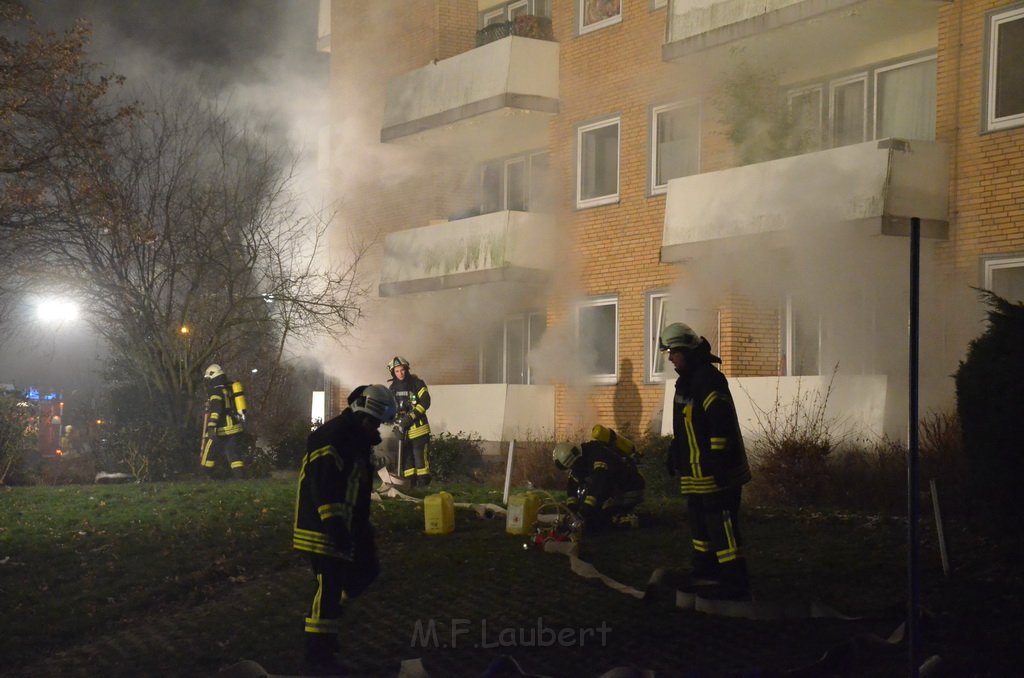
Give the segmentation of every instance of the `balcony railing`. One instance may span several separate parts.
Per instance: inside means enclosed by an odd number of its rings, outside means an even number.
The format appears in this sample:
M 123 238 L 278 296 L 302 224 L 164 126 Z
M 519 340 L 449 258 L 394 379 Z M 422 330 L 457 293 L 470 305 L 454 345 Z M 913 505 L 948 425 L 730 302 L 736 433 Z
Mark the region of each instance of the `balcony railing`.
M 542 281 L 553 265 L 555 228 L 550 215 L 526 212 L 504 211 L 390 233 L 385 240 L 379 293 L 384 296 L 439 290 L 469 285 L 509 281 Z
M 861 224 L 869 235 L 904 235 L 913 216 L 922 219 L 923 235 L 944 238 L 948 229 L 948 149 L 938 142 L 883 139 L 808 154 L 670 180 L 666 203 L 662 261 L 679 261 L 691 256 L 694 244 L 734 237 L 755 236 L 805 225 L 831 229 L 844 224 Z
M 552 41 L 554 38 L 551 19 L 547 17 L 528 15 L 517 16 L 513 21 L 493 23 L 477 31 L 476 36 L 476 46 L 479 47 L 506 37 L 513 36 Z
M 380 141 L 427 147 L 457 149 L 463 157 L 481 159 L 497 157 L 546 146 L 548 120 L 559 111 L 559 45 L 555 42 L 512 36 L 403 74 L 389 81 Z

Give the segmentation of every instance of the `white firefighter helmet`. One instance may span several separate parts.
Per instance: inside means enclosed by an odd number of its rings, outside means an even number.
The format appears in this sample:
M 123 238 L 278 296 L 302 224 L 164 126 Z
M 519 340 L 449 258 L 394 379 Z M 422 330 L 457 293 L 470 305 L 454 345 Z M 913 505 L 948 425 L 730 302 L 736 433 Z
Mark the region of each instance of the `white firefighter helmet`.
M 204 379 L 213 379 L 223 375 L 224 371 L 219 364 L 211 364 L 206 370 L 204 374 Z
M 394 377 L 394 371 L 396 367 L 401 366 L 405 368 L 407 375 L 410 368 L 410 362 L 404 358 L 400 356 L 395 356 L 388 364 L 387 366 L 392 377 Z
M 582 450 L 579 445 L 568 442 L 557 443 L 552 452 L 552 458 L 556 466 L 564 470 L 569 470 L 582 455 Z
M 397 412 L 397 404 L 393 394 L 390 389 L 383 385 L 375 384 L 357 387 L 349 397 L 350 406 L 353 411 L 366 413 L 380 422 L 392 421 L 395 417 Z
M 701 337 L 690 327 L 683 323 L 677 322 L 670 324 L 664 328 L 659 339 L 659 348 L 663 351 L 670 351 L 674 349 L 692 350 L 701 345 Z

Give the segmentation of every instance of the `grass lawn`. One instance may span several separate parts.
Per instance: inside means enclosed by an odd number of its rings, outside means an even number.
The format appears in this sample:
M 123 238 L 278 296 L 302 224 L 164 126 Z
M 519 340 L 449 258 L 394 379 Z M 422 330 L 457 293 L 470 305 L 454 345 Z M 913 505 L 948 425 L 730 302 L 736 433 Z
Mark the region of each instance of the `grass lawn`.
M 871 639 L 887 638 L 903 620 L 907 577 L 905 523 L 899 519 L 746 507 L 743 526 L 757 602 L 821 603 L 851 618 L 751 620 L 682 609 L 665 600 L 643 601 L 572 573 L 566 556 L 523 548 L 524 538 L 507 534 L 503 518 L 481 519 L 472 511 L 457 510 L 455 533 L 443 536 L 424 535 L 421 506 L 387 498 L 373 507 L 384 572 L 366 595 L 349 603 L 342 658 L 356 675 L 396 676 L 402 659 L 420 658 L 432 676 L 482 676 L 500 655 L 512 656 L 525 670 L 556 676 L 597 676 L 617 666 L 638 666 L 666 675 L 781 675 L 814 664 L 832 648 L 846 648 L 841 662 L 795 675 L 906 676 L 907 645 L 887 648 Z M 303 620 L 314 585 L 307 563 L 289 547 L 295 480 L 272 479 L 224 483 L 169 483 L 0 488 L 0 675 L 209 676 L 246 658 L 274 673 L 299 673 Z M 944 675 L 1014 675 L 1023 657 L 1019 642 L 1023 585 L 1017 564 L 1000 549 L 947 527 L 954 572 L 944 577 L 929 514 L 924 514 L 921 546 L 922 656 L 941 655 Z M 644 504 L 642 528 L 585 537 L 579 556 L 623 584 L 642 590 L 655 567 L 685 565 L 688 539 L 681 500 L 661 498 Z M 457 502 L 500 503 L 500 492 L 477 486 L 450 486 Z

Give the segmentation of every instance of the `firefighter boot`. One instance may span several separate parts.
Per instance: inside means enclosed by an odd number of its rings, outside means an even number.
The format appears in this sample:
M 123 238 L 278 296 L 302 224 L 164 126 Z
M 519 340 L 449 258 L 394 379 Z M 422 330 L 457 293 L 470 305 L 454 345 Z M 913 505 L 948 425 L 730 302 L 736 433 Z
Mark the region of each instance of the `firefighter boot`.
M 312 675 L 321 676 L 344 676 L 344 670 L 338 660 L 337 655 L 339 647 L 337 636 L 329 634 L 306 633 L 306 639 L 304 661 L 304 669 Z
M 750 598 L 748 570 L 744 559 L 738 558 L 720 565 L 720 581 L 697 588 L 697 594 L 704 598 L 716 600 L 749 600 Z
M 715 555 L 708 552 L 693 551 L 691 561 L 692 566 L 689 577 L 696 582 L 703 581 L 718 581 L 720 578 L 720 565 Z
M 425 488 L 430 485 L 431 481 L 431 477 L 429 474 L 426 474 L 418 476 L 418 481 L 419 485 Z
M 720 584 L 721 574 L 720 566 L 715 555 L 705 552 L 693 551 L 691 555 L 691 567 L 689 571 L 680 574 L 675 584 L 679 590 L 691 593 L 696 593 L 709 587 L 715 587 Z

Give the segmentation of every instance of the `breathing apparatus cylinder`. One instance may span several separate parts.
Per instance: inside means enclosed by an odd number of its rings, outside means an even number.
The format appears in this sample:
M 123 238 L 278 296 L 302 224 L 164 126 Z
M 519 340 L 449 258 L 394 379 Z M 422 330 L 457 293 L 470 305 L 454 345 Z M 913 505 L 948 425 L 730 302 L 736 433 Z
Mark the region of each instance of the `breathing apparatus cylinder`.
M 610 446 L 624 456 L 628 458 L 639 454 L 636 445 L 629 439 L 616 433 L 613 429 L 608 428 L 598 424 L 593 427 L 592 432 L 592 439 L 602 442 Z
M 238 381 L 236 381 L 231 384 L 232 397 L 235 410 L 240 413 L 245 413 L 247 409 L 246 401 L 242 384 Z

